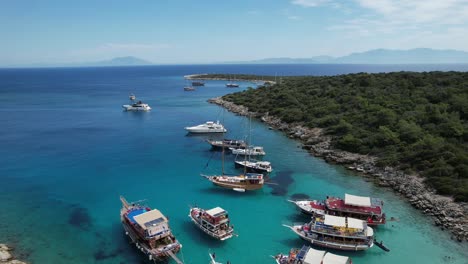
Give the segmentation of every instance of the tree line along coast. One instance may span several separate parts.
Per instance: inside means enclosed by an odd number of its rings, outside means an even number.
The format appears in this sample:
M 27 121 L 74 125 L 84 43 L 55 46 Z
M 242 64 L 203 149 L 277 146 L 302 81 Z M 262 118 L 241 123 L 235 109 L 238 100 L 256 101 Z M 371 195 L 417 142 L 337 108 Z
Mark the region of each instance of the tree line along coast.
M 270 81 L 256 89 L 250 89 L 226 95 L 211 101 L 242 115 L 252 114 L 277 129 L 285 131 L 290 137 L 300 139 L 308 150 L 315 155 L 374 176 L 380 186 L 388 186 L 405 195 L 414 206 L 435 217 L 435 224 L 451 230 L 457 240 L 466 240 L 468 236 L 468 224 L 466 202 L 468 202 L 468 72 L 393 72 L 373 74 L 363 73 L 329 76 L 302 76 L 284 77 L 245 75 L 236 74 L 236 79 L 249 81 L 256 80 Z M 227 79 L 233 75 L 225 74 L 191 76 L 191 78 L 216 79 Z

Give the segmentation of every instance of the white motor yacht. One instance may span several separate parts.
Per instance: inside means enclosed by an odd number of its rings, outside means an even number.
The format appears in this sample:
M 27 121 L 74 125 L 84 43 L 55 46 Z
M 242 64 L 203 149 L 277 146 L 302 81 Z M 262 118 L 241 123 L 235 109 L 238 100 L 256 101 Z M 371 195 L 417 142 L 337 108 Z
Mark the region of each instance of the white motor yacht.
M 263 148 L 264 147 L 258 146 L 253 146 L 255 147 L 250 147 L 246 149 L 239 149 L 229 148 L 232 152 L 232 154 L 239 155 L 259 156 L 263 156 L 267 154 L 266 153 Z
M 222 133 L 227 132 L 227 131 L 222 124 L 220 124 L 218 120 L 216 123 L 211 121 L 207 121 L 206 123 L 195 126 L 189 127 L 185 127 L 185 131 L 186 130 L 191 133 Z
M 122 105 L 123 109 L 127 111 L 147 111 L 151 110 L 151 108 L 148 104 L 144 103 L 141 102 L 143 101 L 137 101 L 139 102 L 129 105 Z

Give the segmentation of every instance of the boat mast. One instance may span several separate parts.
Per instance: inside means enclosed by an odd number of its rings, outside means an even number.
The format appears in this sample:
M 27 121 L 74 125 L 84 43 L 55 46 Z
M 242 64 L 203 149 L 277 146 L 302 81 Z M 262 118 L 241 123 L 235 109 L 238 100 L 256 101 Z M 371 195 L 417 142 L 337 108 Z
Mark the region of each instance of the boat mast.
M 223 135 L 222 139 L 221 143 L 222 141 L 222 175 L 226 174 L 224 172 L 224 162 L 225 148 L 225 144 L 224 140 L 225 136 L 225 131 L 223 128 L 223 132 L 222 136 Z M 224 111 L 225 111 L 223 107 L 223 114 L 222 119 L 223 125 L 224 127 Z

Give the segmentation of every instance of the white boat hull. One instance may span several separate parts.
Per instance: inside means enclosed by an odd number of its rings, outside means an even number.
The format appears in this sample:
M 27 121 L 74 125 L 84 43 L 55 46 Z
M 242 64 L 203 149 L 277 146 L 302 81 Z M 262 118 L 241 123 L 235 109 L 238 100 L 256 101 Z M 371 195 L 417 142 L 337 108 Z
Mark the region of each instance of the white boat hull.
M 151 109 L 152 108 L 148 106 L 142 107 L 134 107 L 130 105 L 124 105 L 122 106 L 125 111 L 150 111 Z
M 211 129 L 202 128 L 192 127 L 187 127 L 185 128 L 188 132 L 193 133 L 223 133 L 228 131 L 225 129 L 215 129 L 217 128 Z
M 309 243 L 322 247 L 348 251 L 363 251 L 368 249 L 372 247 L 373 245 L 373 241 L 369 244 L 344 244 L 333 242 L 332 242 L 321 240 L 316 237 L 311 236 L 306 234 L 305 232 L 301 231 L 301 226 L 292 226 L 282 225 L 289 228 L 295 233 L 302 239 L 309 242 Z

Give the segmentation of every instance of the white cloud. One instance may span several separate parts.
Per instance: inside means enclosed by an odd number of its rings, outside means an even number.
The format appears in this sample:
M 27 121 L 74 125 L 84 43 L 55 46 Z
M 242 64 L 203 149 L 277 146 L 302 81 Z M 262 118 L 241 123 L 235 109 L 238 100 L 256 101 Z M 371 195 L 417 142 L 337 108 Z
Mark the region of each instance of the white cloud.
M 383 19 L 390 20 L 394 20 L 401 23 L 432 23 L 441 25 L 448 24 L 459 24 L 468 22 L 468 0 L 402 0 L 355 0 L 362 7 L 373 11 L 378 15 L 383 16 Z
M 326 3 L 330 1 L 331 0 L 294 0 L 290 3 L 297 5 L 305 7 L 315 7 Z
M 353 17 L 338 24 L 331 25 L 327 28 L 334 31 L 341 32 L 343 38 L 350 40 L 359 40 L 361 46 L 369 45 L 372 41 L 373 48 L 413 48 L 420 47 L 443 48 L 459 49 L 466 50 L 468 46 L 468 0 L 445 0 L 441 1 L 433 0 L 427 0 L 423 1 L 415 0 L 355 0 L 356 6 L 351 14 Z

